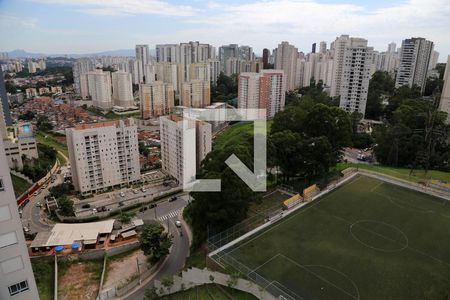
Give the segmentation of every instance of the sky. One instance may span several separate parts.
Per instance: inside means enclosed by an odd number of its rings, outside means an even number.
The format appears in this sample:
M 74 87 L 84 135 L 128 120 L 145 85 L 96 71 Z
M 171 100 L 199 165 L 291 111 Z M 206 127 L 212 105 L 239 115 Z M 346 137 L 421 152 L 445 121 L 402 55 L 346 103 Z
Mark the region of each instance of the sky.
M 287 41 L 296 46 L 301 51 L 310 52 L 312 42 L 326 41 L 328 45 L 339 35 L 344 34 L 368 39 L 369 45 L 380 51 L 386 51 L 388 42 L 396 42 L 399 48 L 402 39 L 413 37 L 425 37 L 435 43 L 435 48 L 440 54 L 439 61 L 445 61 L 450 52 L 450 0 L 254 0 L 213 0 L 209 1 L 191 0 L 0 0 L 0 51 L 9 51 L 15 49 L 23 49 L 29 52 L 48 53 L 90 53 L 120 49 L 131 49 L 136 44 L 149 44 L 149 48 L 154 48 L 156 44 L 198 41 L 216 46 L 234 43 L 253 46 L 255 54 L 261 54 L 263 48 L 273 49 L 282 41 Z

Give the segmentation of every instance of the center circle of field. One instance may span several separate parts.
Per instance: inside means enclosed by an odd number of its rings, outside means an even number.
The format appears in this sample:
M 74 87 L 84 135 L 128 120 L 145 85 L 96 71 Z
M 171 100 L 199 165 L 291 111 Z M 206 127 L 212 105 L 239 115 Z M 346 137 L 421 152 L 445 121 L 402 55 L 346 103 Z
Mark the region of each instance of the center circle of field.
M 409 243 L 408 238 L 405 233 L 395 226 L 384 222 L 372 220 L 359 220 L 350 225 L 350 233 L 355 240 L 361 244 L 371 249 L 386 252 L 398 252 L 407 248 Z

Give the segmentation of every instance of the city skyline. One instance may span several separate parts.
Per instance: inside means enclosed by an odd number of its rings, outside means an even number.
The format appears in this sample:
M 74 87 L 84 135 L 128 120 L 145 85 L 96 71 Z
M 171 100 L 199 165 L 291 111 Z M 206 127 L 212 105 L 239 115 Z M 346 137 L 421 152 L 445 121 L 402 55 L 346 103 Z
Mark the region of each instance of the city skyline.
M 261 55 L 263 48 L 273 49 L 282 41 L 288 41 L 301 51 L 310 52 L 312 42 L 332 41 L 341 34 L 364 38 L 378 51 L 386 50 L 387 44 L 393 41 L 400 45 L 402 39 L 409 37 L 423 37 L 435 42 L 435 50 L 441 53 L 440 59 L 441 63 L 450 51 L 450 41 L 445 39 L 450 23 L 450 7 L 447 0 L 434 0 L 426 3 L 416 0 L 387 2 L 382 0 L 376 4 L 366 0 L 326 1 L 309 0 L 301 1 L 292 0 L 274 1 L 210 1 L 206 3 L 199 1 L 150 1 L 134 0 L 125 4 L 115 0 L 104 4 L 94 0 L 76 1 L 47 0 L 19 1 L 4 1 L 0 3 L 0 35 L 6 48 L 0 51 L 10 51 L 14 49 L 25 49 L 30 52 L 80 54 L 120 49 L 131 49 L 130 45 L 141 44 L 149 44 L 152 50 L 156 44 L 167 43 L 177 43 L 192 40 L 199 40 L 217 47 L 232 43 L 252 46 L 256 54 Z M 70 36 L 70 42 L 60 37 Z

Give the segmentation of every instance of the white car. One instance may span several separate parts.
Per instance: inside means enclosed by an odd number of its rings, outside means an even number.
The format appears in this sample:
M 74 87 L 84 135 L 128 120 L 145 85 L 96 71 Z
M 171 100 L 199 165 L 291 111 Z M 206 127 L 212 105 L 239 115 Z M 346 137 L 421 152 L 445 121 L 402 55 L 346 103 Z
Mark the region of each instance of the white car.
M 144 194 L 147 190 L 145 188 L 141 188 L 141 190 Z
M 125 197 L 125 193 L 124 192 L 120 192 L 120 196 L 123 197 Z
M 136 189 L 134 189 L 133 192 L 134 194 L 138 194 L 139 191 Z
M 182 225 L 180 221 L 176 220 L 178 221 L 175 221 L 175 223 L 176 227 L 181 228 Z

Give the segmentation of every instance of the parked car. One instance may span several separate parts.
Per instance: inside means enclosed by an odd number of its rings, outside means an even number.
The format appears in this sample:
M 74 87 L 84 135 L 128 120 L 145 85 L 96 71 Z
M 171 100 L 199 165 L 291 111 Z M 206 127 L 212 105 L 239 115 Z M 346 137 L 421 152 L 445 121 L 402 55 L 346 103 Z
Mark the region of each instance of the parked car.
M 125 197 L 125 193 L 124 192 L 120 192 L 120 196 L 123 197 Z
M 97 209 L 95 208 L 93 208 L 92 211 L 93 213 L 97 213 Z
M 150 209 L 157 207 L 157 204 L 155 203 L 151 204 L 149 206 Z
M 82 207 L 84 209 L 89 209 L 91 207 L 90 204 L 83 204 Z
M 23 229 L 25 233 L 26 233 L 30 232 L 30 229 L 28 227 L 24 226 Z
M 139 191 L 136 189 L 134 189 L 133 192 L 134 194 L 138 194 Z
M 169 202 L 172 202 L 177 200 L 178 199 L 177 196 L 172 196 L 174 197 L 169 198 Z
M 142 186 L 141 190 L 144 194 L 147 190 L 143 187 Z
M 118 203 L 119 207 L 125 206 L 124 205 L 124 203 L 122 202 L 120 202 Z
M 175 220 L 175 223 L 176 227 L 181 228 L 181 222 L 177 220 L 176 222 Z
M 39 202 L 38 201 L 35 205 L 35 206 L 40 208 L 41 206 L 42 208 L 42 204 Z
M 163 186 L 167 187 L 169 184 L 168 182 L 163 182 Z

